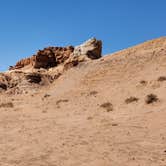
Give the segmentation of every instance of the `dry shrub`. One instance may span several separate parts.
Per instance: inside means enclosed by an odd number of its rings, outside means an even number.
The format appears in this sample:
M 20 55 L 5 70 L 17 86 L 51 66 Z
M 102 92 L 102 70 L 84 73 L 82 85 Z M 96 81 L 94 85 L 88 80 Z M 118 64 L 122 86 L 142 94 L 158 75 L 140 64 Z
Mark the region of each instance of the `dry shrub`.
M 145 100 L 146 104 L 149 104 L 159 101 L 158 97 L 156 97 L 158 96 L 154 94 L 151 94 L 147 95 Z
M 50 94 L 46 94 L 45 93 L 44 98 L 47 98 L 51 96 Z
M 60 104 L 63 103 L 69 102 L 69 100 L 67 99 L 61 99 L 56 102 L 57 108 L 60 108 Z
M 97 95 L 99 93 L 96 91 L 91 91 L 89 94 L 90 96 Z
M 106 109 L 107 112 L 113 111 L 113 105 L 109 102 L 107 102 L 102 104 L 99 106 L 103 108 Z
M 142 81 L 141 79 L 140 84 L 145 85 L 147 84 L 147 81 L 143 80 Z
M 161 81 L 166 81 L 166 76 L 160 76 L 158 79 L 158 81 L 163 82 Z
M 12 102 L 8 102 L 6 103 L 2 103 L 0 104 L 0 108 L 13 108 L 14 106 Z
M 139 99 L 135 97 L 132 96 L 132 97 L 127 98 L 125 101 L 126 105 L 127 104 L 134 102 L 137 102 Z
M 68 102 L 70 100 L 66 99 L 61 99 L 57 101 L 56 104 L 59 104 L 64 102 Z

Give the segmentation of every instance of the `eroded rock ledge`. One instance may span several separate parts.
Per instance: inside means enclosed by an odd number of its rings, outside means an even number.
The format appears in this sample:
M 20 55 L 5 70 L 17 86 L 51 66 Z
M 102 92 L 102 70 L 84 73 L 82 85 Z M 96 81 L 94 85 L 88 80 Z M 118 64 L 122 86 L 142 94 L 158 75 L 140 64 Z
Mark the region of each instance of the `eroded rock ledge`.
M 101 57 L 102 46 L 102 42 L 101 41 L 94 38 L 93 38 L 80 45 L 81 46 L 72 47 L 74 46 L 62 47 L 52 47 L 44 48 L 43 50 L 39 50 L 36 54 L 28 58 L 18 61 L 15 66 L 10 66 L 9 70 L 21 69 L 27 66 L 32 67 L 38 69 L 42 68 L 46 69 L 57 66 L 66 62 L 67 60 L 67 64 L 70 60 L 69 59 L 73 60 L 72 59 L 76 60 L 78 58 L 79 60 L 79 56 L 84 56 L 84 58 L 95 59 L 97 59 Z
M 11 94 L 17 94 L 26 93 L 30 90 L 32 91 L 31 92 L 36 90 L 43 85 L 48 85 L 53 82 L 60 76 L 62 75 L 64 71 L 79 64 L 80 63 L 86 61 L 90 61 L 94 59 L 97 59 L 101 57 L 102 49 L 102 43 L 101 41 L 94 38 L 93 38 L 80 45 L 75 47 L 71 46 L 65 47 L 52 47 L 44 48 L 43 50 L 39 50 L 36 54 L 28 58 L 23 59 L 17 62 L 15 66 L 10 66 L 9 71 L 8 71 L 4 73 L 0 73 L 0 92 L 5 92 Z

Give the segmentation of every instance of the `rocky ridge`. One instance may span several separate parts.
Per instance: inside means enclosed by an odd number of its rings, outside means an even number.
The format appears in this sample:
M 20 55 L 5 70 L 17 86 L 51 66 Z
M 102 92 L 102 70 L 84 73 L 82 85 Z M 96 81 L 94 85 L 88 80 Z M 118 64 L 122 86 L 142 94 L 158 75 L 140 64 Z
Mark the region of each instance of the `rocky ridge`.
M 9 71 L 8 71 L 4 73 L 0 73 L 0 91 L 14 94 L 27 93 L 29 88 L 32 89 L 32 85 L 34 90 L 41 86 L 42 85 L 48 85 L 58 78 L 59 76 L 63 74 L 63 72 L 74 66 L 76 66 L 81 62 L 89 61 L 95 59 L 97 59 L 101 57 L 102 49 L 102 43 L 101 41 L 94 38 L 92 38 L 87 41 L 79 46 L 73 47 L 75 46 L 59 47 L 48 47 L 38 51 L 36 54 L 30 57 L 21 60 L 17 62 L 15 66 L 10 66 Z

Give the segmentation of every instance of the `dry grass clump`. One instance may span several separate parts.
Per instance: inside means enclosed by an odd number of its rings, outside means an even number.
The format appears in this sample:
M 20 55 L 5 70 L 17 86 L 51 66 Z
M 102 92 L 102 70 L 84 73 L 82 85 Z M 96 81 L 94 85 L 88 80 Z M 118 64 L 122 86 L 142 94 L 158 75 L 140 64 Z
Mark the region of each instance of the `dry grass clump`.
M 99 106 L 103 108 L 106 109 L 107 112 L 113 111 L 113 105 L 109 102 L 107 102 L 102 104 Z
M 132 96 L 128 98 L 125 100 L 126 105 L 127 104 L 134 102 L 137 102 L 139 99 L 135 97 Z
M 145 100 L 146 104 L 151 104 L 160 100 L 158 98 L 157 95 L 153 94 L 150 94 L 148 95 L 147 95 Z
M 166 81 L 166 76 L 160 76 L 158 79 L 158 81 L 163 82 L 161 81 Z
M 45 93 L 44 98 L 47 98 L 51 96 L 50 94 L 46 94 Z
M 60 104 L 62 103 L 66 103 L 70 101 L 67 99 L 61 99 L 56 102 L 57 108 L 60 108 Z
M 70 100 L 66 99 L 61 99 L 57 101 L 56 104 L 59 104 L 64 102 L 68 102 Z
M 97 95 L 99 93 L 96 91 L 91 91 L 89 94 L 90 96 Z
M 2 103 L 0 104 L 0 108 L 13 108 L 14 106 L 12 102 L 8 102 L 6 103 Z
M 147 84 L 147 81 L 143 80 L 142 81 L 141 79 L 140 84 L 145 85 Z

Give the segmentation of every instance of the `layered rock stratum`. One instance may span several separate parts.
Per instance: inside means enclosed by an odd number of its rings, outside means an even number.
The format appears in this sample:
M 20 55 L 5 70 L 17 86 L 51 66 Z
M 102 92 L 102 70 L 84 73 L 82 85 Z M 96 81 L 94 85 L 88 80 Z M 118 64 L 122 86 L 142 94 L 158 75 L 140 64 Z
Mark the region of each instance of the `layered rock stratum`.
M 40 57 L 42 62 L 27 60 L 17 64 L 11 68 L 11 70 L 0 74 L 0 165 L 5 166 L 123 166 L 165 166 L 166 160 L 166 87 L 166 37 L 161 37 L 109 55 L 101 57 L 101 43 L 94 39 L 75 47 L 70 47 L 71 49 L 62 48 L 58 55 L 62 53 L 60 56 L 45 49 L 34 55 Z M 44 57 L 48 60 L 49 54 L 52 60 L 48 61 L 42 61 Z M 54 46 L 48 49 L 54 50 Z

